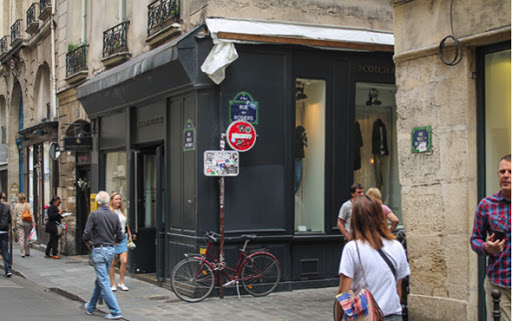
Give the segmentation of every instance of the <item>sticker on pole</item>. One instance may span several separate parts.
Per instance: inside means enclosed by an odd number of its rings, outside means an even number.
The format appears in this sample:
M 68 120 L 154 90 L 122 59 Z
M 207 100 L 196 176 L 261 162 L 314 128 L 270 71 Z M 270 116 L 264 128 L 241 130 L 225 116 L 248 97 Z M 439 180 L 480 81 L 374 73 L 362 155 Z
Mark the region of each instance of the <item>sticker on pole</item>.
M 204 152 L 204 176 L 237 176 L 239 173 L 239 155 L 238 151 L 208 150 Z
M 231 123 L 227 130 L 226 134 L 228 143 L 230 147 L 238 151 L 243 152 L 250 150 L 254 145 L 256 141 L 256 132 L 254 128 L 250 123 L 243 121 L 237 121 L 232 123 Z

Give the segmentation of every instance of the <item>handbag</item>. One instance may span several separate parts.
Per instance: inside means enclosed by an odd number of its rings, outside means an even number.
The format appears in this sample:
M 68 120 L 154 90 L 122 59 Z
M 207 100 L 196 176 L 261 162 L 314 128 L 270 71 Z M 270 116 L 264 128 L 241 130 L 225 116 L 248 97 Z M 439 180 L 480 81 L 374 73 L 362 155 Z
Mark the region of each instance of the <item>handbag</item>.
M 33 222 L 32 217 L 30 214 L 30 213 L 27 207 L 25 205 L 25 209 L 22 213 L 22 215 L 21 217 L 22 221 L 26 222 L 31 223 Z
M 375 300 L 370 290 L 368 289 L 369 287 L 361 260 L 357 242 L 355 242 L 358 256 L 366 287 L 362 289 L 356 294 L 351 290 L 342 293 L 336 296 L 336 298 L 342 307 L 343 313 L 342 320 L 349 321 L 384 321 L 384 315 L 378 304 Z
M 136 244 L 132 241 L 129 241 L 127 244 L 128 249 L 131 250 L 135 249 L 136 248 Z
M 57 224 L 57 236 L 61 236 L 63 235 L 66 228 L 63 224 Z

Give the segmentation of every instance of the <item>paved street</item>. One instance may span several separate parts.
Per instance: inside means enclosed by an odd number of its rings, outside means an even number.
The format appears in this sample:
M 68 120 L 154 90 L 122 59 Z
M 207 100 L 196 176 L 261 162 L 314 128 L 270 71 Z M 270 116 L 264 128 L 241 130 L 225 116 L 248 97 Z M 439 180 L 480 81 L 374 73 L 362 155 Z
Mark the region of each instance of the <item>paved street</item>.
M 128 276 L 124 283 L 131 289 L 127 292 L 117 291 L 116 296 L 120 304 L 123 316 L 128 320 L 230 320 L 303 320 L 313 321 L 332 320 L 332 305 L 336 289 L 332 287 L 326 288 L 273 293 L 265 297 L 258 298 L 243 294 L 240 302 L 236 296 L 231 296 L 220 299 L 216 297 L 211 297 L 200 303 L 188 303 L 180 301 L 170 290 Z M 44 253 L 33 249 L 31 257 L 21 258 L 17 246 L 15 246 L 13 269 L 17 277 L 21 276 L 43 287 L 73 300 L 75 312 L 86 315 L 81 305 L 91 297 L 95 275 L 93 267 L 88 264 L 88 256 L 79 256 L 67 257 L 63 256 L 61 260 L 45 259 Z M 109 310 L 102 304 L 91 320 L 99 319 Z M 2 279 L 2 284 L 10 280 Z M 14 305 L 8 309 L 17 309 Z M 48 320 L 46 317 L 39 320 Z

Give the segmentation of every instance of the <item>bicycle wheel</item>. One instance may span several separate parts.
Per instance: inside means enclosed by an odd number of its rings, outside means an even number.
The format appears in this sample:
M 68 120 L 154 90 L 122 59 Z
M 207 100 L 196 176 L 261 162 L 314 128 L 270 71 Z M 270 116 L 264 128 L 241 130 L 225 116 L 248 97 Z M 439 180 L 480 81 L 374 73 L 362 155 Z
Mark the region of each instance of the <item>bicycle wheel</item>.
M 241 275 L 242 284 L 245 290 L 250 294 L 254 296 L 265 296 L 272 292 L 277 286 L 279 282 L 281 274 L 279 262 L 272 256 L 264 253 L 250 256 L 248 258 L 245 262 L 242 268 Z
M 176 265 L 171 274 L 171 285 L 174 292 L 178 298 L 187 302 L 198 302 L 203 300 L 210 295 L 214 287 L 215 277 L 212 268 L 203 260 L 196 258 L 189 258 L 183 260 Z

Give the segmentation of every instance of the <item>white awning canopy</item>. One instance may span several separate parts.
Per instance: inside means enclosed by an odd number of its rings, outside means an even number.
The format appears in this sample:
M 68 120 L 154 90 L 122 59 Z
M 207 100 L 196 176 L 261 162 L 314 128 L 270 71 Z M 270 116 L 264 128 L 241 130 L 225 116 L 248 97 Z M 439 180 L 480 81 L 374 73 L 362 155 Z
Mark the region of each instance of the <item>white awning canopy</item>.
M 387 32 L 357 28 L 291 23 L 254 20 L 247 20 L 220 18 L 206 18 L 206 24 L 215 45 L 201 68 L 217 85 L 225 78 L 225 69 L 238 58 L 234 43 L 267 43 L 301 45 L 340 50 L 376 51 L 394 52 L 394 36 L 392 32 Z

